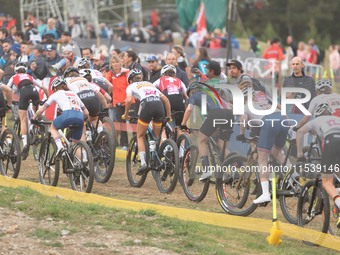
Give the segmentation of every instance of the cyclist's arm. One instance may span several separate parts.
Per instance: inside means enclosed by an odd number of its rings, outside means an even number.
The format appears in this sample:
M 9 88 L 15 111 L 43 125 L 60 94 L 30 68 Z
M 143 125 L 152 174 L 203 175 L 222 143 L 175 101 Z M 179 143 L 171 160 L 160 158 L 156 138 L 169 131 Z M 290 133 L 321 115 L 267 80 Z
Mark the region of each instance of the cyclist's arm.
M 309 120 L 311 117 L 311 115 L 305 115 L 301 121 L 300 121 L 296 127 L 299 128 L 306 124 Z
M 167 117 L 171 119 L 171 108 L 170 103 L 166 96 L 162 95 L 161 94 L 160 99 L 164 104 L 166 109 Z
M 5 94 L 5 96 L 8 102 L 8 105 L 11 106 L 12 104 L 12 89 L 10 87 L 2 85 L 1 88 L 1 89 Z
M 4 71 L 0 69 L 0 82 L 2 80 L 4 73 Z
M 98 98 L 99 98 L 104 108 L 105 109 L 109 108 L 108 107 L 107 103 L 103 95 L 99 90 L 96 94 Z
M 107 102 L 108 103 L 110 103 L 112 98 L 111 97 L 105 90 L 98 86 L 98 87 L 100 91 L 103 95 Z
M 37 80 L 33 79 L 33 84 L 37 86 L 43 90 L 48 100 L 49 96 L 49 93 L 47 88 L 43 86 L 41 82 Z
M 181 125 L 186 125 L 187 122 L 191 114 L 191 112 L 193 108 L 194 105 L 192 104 L 188 104 L 188 105 L 184 114 L 183 119 Z
M 188 97 L 186 92 L 187 90 L 185 85 L 182 81 L 181 84 L 181 90 L 186 99 L 187 102 L 189 99 L 189 97 Z
M 112 94 L 111 93 L 113 89 L 113 86 L 111 82 L 107 79 L 104 77 L 105 83 L 107 85 L 108 89 L 108 94 Z
M 243 114 L 240 118 L 239 122 L 243 123 L 241 122 L 243 122 L 247 123 L 248 119 L 248 115 L 247 114 Z M 246 128 L 245 125 L 240 125 L 240 134 L 243 134 L 244 136 L 245 128 Z
M 89 113 L 86 107 L 84 110 L 83 108 L 83 111 L 84 119 L 88 117 L 89 115 Z
M 156 80 L 153 84 L 154 87 L 158 89 L 159 89 L 159 87 L 160 79 Z
M 45 106 L 45 104 L 42 106 L 41 106 L 35 114 L 33 118 L 33 120 L 35 120 L 40 116 L 44 113 L 43 112 L 48 108 Z
M 127 98 L 125 100 L 125 110 L 124 117 L 127 118 L 128 116 L 129 111 L 131 106 L 132 98 L 132 94 L 127 94 Z
M 13 78 L 12 76 L 7 84 L 8 87 L 12 88 L 12 87 L 14 83 L 13 82 Z
M 296 141 L 297 149 L 297 155 L 298 157 L 302 157 L 303 156 L 302 143 L 303 139 L 303 135 L 308 132 L 310 128 L 309 127 L 308 125 L 305 125 L 297 131 Z

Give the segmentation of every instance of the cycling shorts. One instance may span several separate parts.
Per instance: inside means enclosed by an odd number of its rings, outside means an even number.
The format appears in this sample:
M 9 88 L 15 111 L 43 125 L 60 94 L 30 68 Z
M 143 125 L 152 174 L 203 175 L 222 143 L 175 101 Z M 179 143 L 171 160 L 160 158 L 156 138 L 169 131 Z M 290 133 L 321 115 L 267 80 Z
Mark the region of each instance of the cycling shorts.
M 89 112 L 89 116 L 92 117 L 97 117 L 99 113 L 100 113 L 102 108 L 102 104 L 100 100 L 97 96 L 92 96 L 83 98 L 83 99 L 79 96 L 81 100 L 82 101 Z
M 262 126 L 252 126 L 254 127 L 250 127 L 250 137 L 260 136 L 258 135 L 260 135 L 261 127 Z
M 38 100 L 40 100 L 38 91 L 37 90 L 33 85 L 25 85 L 27 86 L 22 86 L 19 90 L 20 95 L 19 102 L 19 110 L 27 110 L 29 105 L 29 101 L 32 100 L 32 102 Z
M 163 104 L 161 100 L 157 97 L 147 97 L 141 101 L 140 108 L 140 115 L 138 120 L 138 124 L 139 123 L 145 126 L 148 126 L 151 120 L 153 120 L 153 124 L 159 127 L 162 123 L 161 118 L 165 117 L 164 105 Z
M 82 112 L 77 110 L 65 110 L 60 116 L 53 120 L 53 125 L 58 129 L 62 129 L 66 128 L 71 125 L 78 125 L 79 127 L 75 129 L 72 133 L 72 139 L 77 141 L 81 139 L 83 132 L 84 121 L 84 117 Z
M 285 127 L 281 125 L 281 121 L 286 120 L 286 116 L 282 116 L 280 112 L 276 112 L 262 118 L 263 123 L 264 123 L 262 127 L 261 128 L 260 135 L 258 143 L 258 150 L 270 153 L 271 149 L 272 149 L 273 145 L 278 149 L 282 149 L 284 147 L 288 133 L 289 129 L 288 125 L 288 121 L 284 122 Z M 275 119 L 275 121 L 271 121 L 270 119 Z
M 0 88 L 0 109 L 3 108 L 7 107 L 6 106 L 5 99 L 2 91 Z M 6 113 L 6 111 L 4 110 L 2 111 L 0 111 L 0 118 L 1 118 L 5 117 Z
M 322 153 L 321 162 L 321 173 L 324 174 L 332 174 L 337 171 L 338 171 L 340 166 L 339 167 L 340 143 L 340 133 L 335 133 L 327 135 L 324 139 L 324 145 Z M 337 164 L 338 169 L 336 169 L 335 164 Z
M 209 137 L 214 133 L 217 128 L 219 128 L 219 139 L 223 140 L 224 141 L 229 141 L 232 131 L 233 127 L 231 122 L 235 119 L 234 118 L 232 110 L 223 109 L 217 108 L 213 109 L 211 109 L 208 113 L 207 117 L 204 120 L 200 128 L 200 132 L 206 136 Z M 213 121 L 217 119 L 223 120 L 227 120 L 228 122 L 224 124 L 217 124 Z

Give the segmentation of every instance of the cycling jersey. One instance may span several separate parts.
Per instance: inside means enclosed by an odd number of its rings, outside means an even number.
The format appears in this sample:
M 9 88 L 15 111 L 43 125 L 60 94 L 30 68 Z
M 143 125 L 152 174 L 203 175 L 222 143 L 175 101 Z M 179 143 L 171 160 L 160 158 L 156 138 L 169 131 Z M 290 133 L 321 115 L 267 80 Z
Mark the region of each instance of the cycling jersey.
M 13 76 L 12 76 L 7 85 L 8 86 L 11 88 L 15 85 L 15 87 L 19 89 L 27 85 L 33 85 L 33 84 L 39 87 L 40 88 L 42 87 L 42 83 L 40 81 L 36 80 L 31 76 L 28 74 L 22 73 L 20 73 Z
M 254 101 L 252 102 L 253 106 L 256 110 L 267 110 L 271 108 L 272 106 L 269 102 L 267 97 L 265 94 L 264 96 L 261 94 L 256 93 L 256 95 L 255 97 L 260 101 Z M 249 109 L 248 104 L 245 104 L 244 109 L 244 113 L 248 115 L 248 119 L 254 121 L 251 121 L 251 125 L 257 126 L 255 125 L 261 125 L 261 119 L 266 115 L 259 115 L 255 114 Z M 277 109 L 273 112 L 278 112 L 279 110 Z M 261 92 L 262 93 L 264 94 L 265 93 Z
M 132 96 L 136 99 L 141 101 L 148 98 L 153 97 L 159 98 L 163 96 L 164 96 L 161 92 L 154 87 L 151 83 L 144 81 L 142 82 L 136 82 L 132 84 L 131 84 L 126 88 L 126 92 L 127 96 Z
M 340 117 L 340 95 L 336 94 L 337 93 L 333 93 L 331 94 L 321 94 L 312 99 L 312 100 L 309 106 L 308 111 L 312 114 L 317 106 L 322 103 L 328 103 L 330 107 L 334 110 L 333 115 Z
M 108 88 L 105 82 L 105 77 L 103 77 L 102 73 L 98 71 L 93 69 L 88 69 L 91 71 L 92 81 L 95 83 L 104 90 L 108 93 Z
M 305 124 L 309 127 L 309 132 L 316 134 L 321 138 L 323 138 L 330 134 L 336 133 L 340 133 L 340 118 L 336 116 L 320 116 Z
M 86 108 L 84 104 L 77 95 L 77 94 L 71 91 L 69 91 L 59 90 L 50 96 L 48 100 L 47 100 L 44 105 L 47 109 L 53 102 L 56 102 L 59 106 L 59 107 L 62 111 L 71 110 L 76 110 L 80 111 L 80 109 L 83 110 Z

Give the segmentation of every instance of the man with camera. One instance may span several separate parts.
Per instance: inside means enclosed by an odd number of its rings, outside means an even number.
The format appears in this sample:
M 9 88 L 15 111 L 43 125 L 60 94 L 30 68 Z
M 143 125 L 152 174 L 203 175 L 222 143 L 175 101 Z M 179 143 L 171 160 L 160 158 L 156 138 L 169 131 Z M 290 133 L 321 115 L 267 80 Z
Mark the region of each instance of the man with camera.
M 56 52 L 56 46 L 53 44 L 48 44 L 45 46 L 46 52 L 46 66 L 49 67 L 49 66 L 57 64 L 61 59 L 59 55 Z M 50 74 L 52 73 L 48 70 L 47 76 L 45 77 L 51 77 L 58 76 L 62 75 L 61 71 L 59 70 L 56 75 Z

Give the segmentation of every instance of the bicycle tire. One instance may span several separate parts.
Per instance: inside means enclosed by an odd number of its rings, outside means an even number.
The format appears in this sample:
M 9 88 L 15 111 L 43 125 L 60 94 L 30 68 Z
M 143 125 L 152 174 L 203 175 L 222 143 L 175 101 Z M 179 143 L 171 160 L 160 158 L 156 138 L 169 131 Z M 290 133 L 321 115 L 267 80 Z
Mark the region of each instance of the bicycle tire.
M 186 149 L 193 144 L 191 139 L 189 135 L 187 133 L 183 133 L 178 136 L 176 143 L 178 147 L 180 159 L 180 165 L 181 167 L 182 163 Z M 182 180 L 183 179 L 179 177 L 180 184 L 183 185 Z M 184 140 L 184 145 L 183 143 Z
M 39 127 L 39 132 L 41 133 L 41 137 L 38 137 L 38 142 L 37 142 L 32 145 L 33 151 L 33 155 L 35 160 L 37 161 L 39 160 L 38 151 L 38 146 L 43 140 L 45 136 L 48 129 L 46 125 L 41 125 L 43 126 Z M 42 115 L 36 120 L 40 121 L 47 122 L 47 120 L 46 116 Z M 37 135 L 39 135 L 38 133 Z
M 89 147 L 86 143 L 82 141 L 77 141 L 72 147 L 70 155 L 71 159 L 77 168 L 76 168 L 74 173 L 70 173 L 69 175 L 71 186 L 73 190 L 79 191 L 87 193 L 90 193 L 92 189 L 94 181 L 94 164 L 93 157 L 91 151 Z M 81 149 L 80 160 L 76 154 L 78 149 Z M 85 150 L 86 156 L 83 155 Z
M 258 206 L 259 205 L 253 204 L 253 200 L 260 196 L 262 192 L 261 186 L 257 178 L 252 178 L 253 174 L 257 177 L 256 171 L 242 171 L 242 167 L 246 166 L 247 157 L 241 154 L 237 154 L 227 158 L 223 163 L 221 168 L 222 170 L 222 174 L 216 178 L 216 193 L 218 201 L 220 205 L 224 211 L 231 215 L 242 216 L 246 216 L 250 215 L 254 211 L 255 211 Z M 242 188 L 240 188 L 236 189 L 236 185 L 239 181 L 240 177 L 244 177 L 242 183 L 238 186 Z M 250 193 L 250 188 L 255 185 L 256 194 Z M 237 194 L 235 201 L 231 201 L 232 197 L 231 196 L 232 192 Z M 243 194 L 240 196 L 239 192 L 243 188 Z M 245 182 L 249 177 L 249 182 L 245 184 Z M 252 181 L 255 180 L 255 183 Z
M 45 137 L 41 144 L 39 155 L 39 173 L 40 183 L 44 185 L 53 186 L 57 186 L 59 177 L 60 167 L 60 159 L 55 159 L 55 153 L 57 150 L 57 146 L 54 140 L 51 136 L 50 141 L 48 149 L 47 147 L 49 138 Z M 48 151 L 47 158 L 48 166 L 44 165 L 46 157 L 46 151 Z M 53 168 L 51 162 L 55 162 L 54 169 Z
M 308 191 L 313 192 L 314 188 L 315 180 L 313 179 L 305 183 L 305 184 L 302 188 L 301 194 L 298 201 L 297 219 L 297 223 L 299 227 L 301 227 L 300 231 L 301 237 L 304 238 L 303 242 L 308 245 L 317 245 L 321 244 L 324 238 L 324 234 L 312 239 L 315 240 L 310 240 L 307 233 L 302 230 L 306 226 L 310 226 L 312 229 L 322 233 L 326 233 L 329 229 L 330 213 L 330 207 L 329 198 L 327 192 L 318 184 L 316 197 L 318 197 L 317 202 L 313 201 L 312 202 L 315 208 L 313 210 L 316 208 L 316 212 L 319 216 L 318 218 L 322 223 L 314 221 L 315 215 L 311 220 L 307 220 L 306 215 L 307 209 L 308 211 L 308 206 L 304 206 L 306 202 L 311 202 L 311 196 Z M 313 222 L 313 226 L 311 226 L 311 222 Z M 315 237 L 315 234 L 311 235 Z
M 196 175 L 196 169 L 191 177 L 191 169 L 192 165 L 199 165 L 194 159 L 196 155 L 195 155 L 198 151 L 197 145 L 191 145 L 186 149 L 183 160 L 181 165 L 181 169 L 179 177 L 180 182 L 182 185 L 185 194 L 189 200 L 194 202 L 198 202 L 202 201 L 205 197 L 208 191 L 210 185 L 208 180 L 203 182 L 199 181 L 200 175 Z M 197 154 L 197 160 L 199 157 Z
M 179 174 L 179 154 L 177 145 L 172 139 L 168 139 L 163 141 L 159 148 L 158 153 L 158 158 L 154 160 L 157 162 L 156 166 L 157 168 L 161 162 L 161 171 L 155 171 L 155 177 L 158 188 L 162 193 L 170 194 L 175 189 L 177 182 Z M 167 146 L 171 146 L 172 150 L 168 150 L 165 152 Z M 170 183 L 169 186 L 165 184 Z
M 103 126 L 105 126 L 111 133 L 113 137 L 115 143 L 116 141 L 117 143 L 116 131 L 115 126 L 112 120 L 108 117 L 104 117 L 102 121 Z
M 137 135 L 134 135 L 131 139 L 129 145 L 127 153 L 126 162 L 126 167 L 127 177 L 129 182 L 132 187 L 138 188 L 142 187 L 146 179 L 147 175 L 147 173 L 144 174 L 140 176 L 135 174 L 137 173 L 139 167 L 141 166 L 138 152 L 137 139 Z M 146 139 L 144 139 L 145 148 L 146 162 L 149 166 L 149 155 L 148 144 Z
M 1 150 L 3 155 L 0 159 L 0 166 L 1 174 L 7 177 L 12 178 L 17 178 L 19 174 L 21 163 L 21 152 L 20 143 L 18 138 L 14 130 L 9 128 L 8 128 L 2 133 L 0 143 L 1 141 Z M 8 139 L 12 140 L 11 141 L 10 145 L 7 141 L 7 138 Z M 10 170 L 12 174 L 9 174 L 8 170 Z
M 116 146 L 113 138 L 112 135 L 109 130 L 104 127 L 104 129 L 98 135 L 94 143 L 94 150 L 96 150 L 97 155 L 99 152 L 99 157 L 95 162 L 96 169 L 95 170 L 95 178 L 97 182 L 102 183 L 106 183 L 110 178 L 112 174 L 115 162 L 115 156 Z M 99 166 L 103 164 L 103 167 Z
M 19 117 L 17 118 L 16 118 L 13 128 L 13 129 L 17 135 L 20 141 L 21 139 L 22 141 L 21 130 L 21 122 Z

